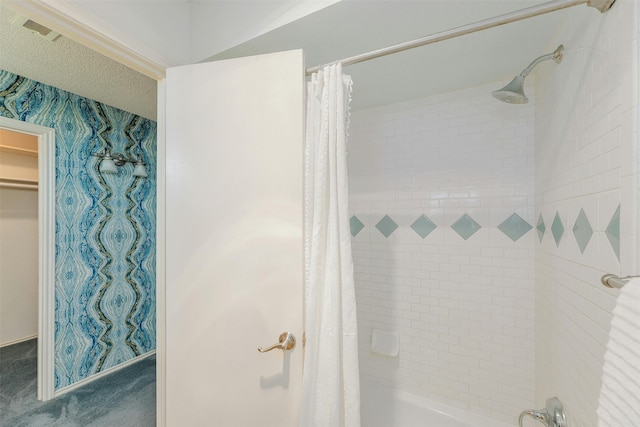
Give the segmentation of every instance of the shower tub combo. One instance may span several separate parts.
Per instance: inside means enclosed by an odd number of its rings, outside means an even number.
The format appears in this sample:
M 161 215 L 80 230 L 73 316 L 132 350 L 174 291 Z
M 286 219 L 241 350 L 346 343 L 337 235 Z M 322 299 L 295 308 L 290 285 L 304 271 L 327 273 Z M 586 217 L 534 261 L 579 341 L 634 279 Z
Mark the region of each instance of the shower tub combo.
M 475 414 L 402 391 L 378 384 L 362 381 L 361 386 L 361 426 L 366 427 L 497 427 L 512 427 L 512 425 L 503 423 L 490 418 Z

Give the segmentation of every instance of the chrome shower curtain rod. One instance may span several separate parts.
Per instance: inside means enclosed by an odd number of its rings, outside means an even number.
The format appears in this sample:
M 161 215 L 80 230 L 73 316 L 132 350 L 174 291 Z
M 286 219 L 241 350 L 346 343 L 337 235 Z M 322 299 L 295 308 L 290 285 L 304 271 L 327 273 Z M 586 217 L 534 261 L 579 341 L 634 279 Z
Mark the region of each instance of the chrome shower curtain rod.
M 556 0 L 486 19 L 462 26 L 436 33 L 411 41 L 398 44 L 388 47 L 336 61 L 329 64 L 341 63 L 344 66 L 351 65 L 415 48 L 487 29 L 541 15 L 585 3 L 589 6 L 596 8 L 602 13 L 610 9 L 615 0 Z M 325 65 L 321 65 L 306 69 L 306 75 L 308 76 L 322 69 Z

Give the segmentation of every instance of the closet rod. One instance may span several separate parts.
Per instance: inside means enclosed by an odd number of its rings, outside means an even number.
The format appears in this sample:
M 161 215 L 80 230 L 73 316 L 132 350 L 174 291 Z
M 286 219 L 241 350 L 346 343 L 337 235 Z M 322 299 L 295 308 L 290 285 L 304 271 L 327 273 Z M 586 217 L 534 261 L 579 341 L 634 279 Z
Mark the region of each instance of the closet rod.
M 0 178 L 0 188 L 10 188 L 17 189 L 34 190 L 38 190 L 38 185 L 37 181 L 25 180 L 14 179 L 8 178 Z
M 472 33 L 529 18 L 552 12 L 585 3 L 589 6 L 593 7 L 604 13 L 611 7 L 615 0 L 555 0 L 534 6 L 472 23 L 426 36 L 415 40 L 398 44 L 366 53 L 335 61 L 327 65 L 340 63 L 344 66 L 351 65 L 389 55 L 411 49 Z M 308 76 L 322 69 L 325 65 L 320 65 L 306 69 L 306 75 Z

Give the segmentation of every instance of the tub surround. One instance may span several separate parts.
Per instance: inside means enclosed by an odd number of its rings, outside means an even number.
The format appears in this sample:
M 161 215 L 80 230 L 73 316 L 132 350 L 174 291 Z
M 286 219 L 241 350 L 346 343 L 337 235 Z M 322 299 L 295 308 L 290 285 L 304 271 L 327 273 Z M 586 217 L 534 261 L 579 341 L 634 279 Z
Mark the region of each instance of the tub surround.
M 531 78 L 526 89 L 533 102 L 514 108 L 489 96 L 498 83 L 353 113 L 349 149 L 349 173 L 351 221 L 360 331 L 361 374 L 362 378 L 507 423 L 534 401 L 534 307 L 533 252 L 537 235 L 534 229 L 534 139 L 535 89 Z M 370 352 L 373 328 L 399 334 L 398 357 L 386 357 Z
M 571 13 L 557 35 L 557 41 L 564 43 L 566 48 L 563 62 L 553 69 L 541 69 L 536 78 L 536 116 L 535 123 L 536 145 L 536 215 L 543 218 L 547 233 L 542 240 L 536 242 L 536 398 L 535 407 L 543 407 L 547 396 L 558 396 L 564 404 L 569 424 L 590 427 L 598 426 L 597 411 L 604 357 L 615 299 L 620 290 L 604 288 L 599 279 L 605 272 L 619 275 L 638 274 L 637 254 L 638 140 L 637 127 L 638 79 L 637 72 L 638 50 L 638 1 L 618 0 L 609 12 L 600 15 L 577 9 Z
M 349 156 L 351 221 L 361 342 L 360 350 L 363 379 L 513 424 L 523 409 L 543 406 L 550 395 L 562 399 L 570 425 L 597 427 L 597 409 L 604 353 L 617 290 L 603 287 L 599 278 L 606 273 L 622 275 L 638 273 L 638 57 L 639 6 L 635 1 L 620 0 L 603 16 L 586 8 L 569 13 L 554 42 L 566 45 L 563 63 L 553 67 L 541 67 L 526 89 L 531 103 L 517 106 L 498 103 L 489 96 L 500 83 L 353 113 Z M 386 357 L 370 352 L 372 329 L 399 333 L 398 357 Z

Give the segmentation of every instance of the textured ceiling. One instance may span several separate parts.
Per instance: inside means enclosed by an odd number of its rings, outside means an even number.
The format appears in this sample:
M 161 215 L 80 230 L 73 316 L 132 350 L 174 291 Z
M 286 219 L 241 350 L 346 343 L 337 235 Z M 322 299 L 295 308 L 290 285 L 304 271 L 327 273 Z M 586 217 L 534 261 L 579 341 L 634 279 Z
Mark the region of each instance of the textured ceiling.
M 157 97 L 157 82 L 145 76 L 64 37 L 60 37 L 54 41 L 50 41 L 20 26 L 13 25 L 13 21 L 19 16 L 0 4 L 0 68 L 11 72 L 121 109 L 156 121 Z

